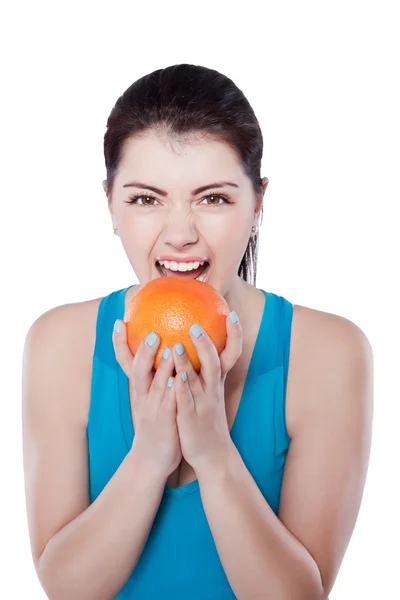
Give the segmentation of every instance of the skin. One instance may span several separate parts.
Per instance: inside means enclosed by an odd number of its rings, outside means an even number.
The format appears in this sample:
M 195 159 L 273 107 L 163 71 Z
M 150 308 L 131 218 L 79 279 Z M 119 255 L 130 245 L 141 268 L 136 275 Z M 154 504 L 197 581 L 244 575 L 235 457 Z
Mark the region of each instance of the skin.
M 130 139 L 126 142 L 119 170 L 108 198 L 113 228 L 117 228 L 123 246 L 132 267 L 142 285 L 160 275 L 154 263 L 158 255 L 192 255 L 208 257 L 211 267 L 209 283 L 224 296 L 229 306 L 244 307 L 250 286 L 238 276 L 237 272 L 251 234 L 252 225 L 257 227 L 264 194 L 268 184 L 268 178 L 263 177 L 263 193 L 259 196 L 255 194 L 250 181 L 233 151 L 226 143 L 208 135 L 192 136 L 184 143 L 174 142 L 164 134 L 150 131 Z M 221 181 L 237 183 L 238 188 L 227 186 L 207 190 L 193 197 L 191 191 L 199 187 Z M 126 187 L 122 186 L 133 181 L 140 182 L 168 191 L 166 198 L 146 188 Z M 223 199 L 204 197 L 214 191 L 227 195 L 234 204 L 225 204 Z M 143 192 L 143 197 L 134 204 L 127 203 L 132 195 Z M 108 193 L 106 182 L 103 182 L 104 191 Z M 152 195 L 156 200 L 148 198 L 148 194 Z
M 373 379 L 372 350 L 366 336 L 355 324 L 341 317 L 295 305 L 293 317 L 287 393 L 287 424 L 291 441 L 286 461 L 278 516 L 270 508 L 232 442 L 227 461 L 208 460 L 206 466 L 197 459 L 197 471 L 205 513 L 229 581 L 238 598 L 262 597 L 286 600 L 325 600 L 334 584 L 357 518 L 365 482 L 371 441 Z M 255 195 L 232 150 L 220 141 L 205 137 L 193 141 L 178 152 L 166 141 L 152 134 L 130 141 L 127 145 L 109 205 L 114 227 L 118 229 L 126 253 L 141 284 L 159 276 L 154 259 L 161 254 L 188 254 L 208 256 L 211 262 L 210 284 L 218 290 L 238 313 L 244 332 L 249 331 L 250 318 L 246 321 L 246 307 L 256 305 L 250 302 L 254 288 L 236 275 L 251 233 L 251 227 L 257 224 L 263 198 Z M 186 391 L 185 438 L 181 454 L 191 454 L 195 430 L 202 433 L 196 438 L 201 441 L 209 428 L 201 421 L 221 422 L 211 411 L 195 414 L 191 407 L 190 395 Z M 240 188 L 222 188 L 235 204 L 217 207 L 199 203 L 208 192 L 191 199 L 191 191 L 197 187 L 220 180 L 234 181 Z M 159 203 L 150 208 L 126 204 L 128 197 L 140 190 L 121 187 L 133 178 L 168 191 L 168 198 L 154 194 Z M 178 379 L 177 406 L 185 407 L 185 389 Z M 216 439 L 229 441 L 228 436 L 214 434 Z M 263 193 L 269 180 L 263 179 Z
M 373 405 L 373 356 L 369 340 L 354 323 L 336 315 L 294 305 L 286 404 L 288 430 L 291 440 L 286 459 L 278 516 L 271 509 L 236 449 L 223 469 L 217 460 L 198 470 L 202 504 L 224 569 L 237 597 L 288 600 L 324 600 L 332 589 L 357 518 L 366 478 L 371 442 Z M 24 465 L 31 544 L 36 568 L 48 597 L 114 597 L 134 568 L 149 532 L 165 486 L 130 452 L 95 503 L 90 504 L 88 481 L 87 425 L 97 312 L 101 297 L 89 302 L 64 304 L 44 313 L 31 327 L 25 341 L 23 387 Z M 180 154 L 158 138 L 141 138 L 127 144 L 110 205 L 114 228 L 118 228 L 126 253 L 141 283 L 158 276 L 153 259 L 160 253 L 204 254 L 212 260 L 211 283 L 225 296 L 238 313 L 246 339 L 252 323 L 242 318 L 243 297 L 255 289 L 235 275 L 253 224 L 257 222 L 261 200 L 256 198 L 229 148 L 208 139 L 185 147 L 185 152 Z M 199 205 L 201 197 L 189 201 L 191 189 L 222 178 L 236 181 L 241 187 L 230 195 L 235 204 L 218 208 Z M 131 191 L 121 186 L 132 177 L 168 190 L 168 199 L 160 197 L 160 205 L 150 209 L 124 203 Z M 187 410 L 182 427 L 185 437 L 184 452 L 194 455 L 192 429 L 201 432 L 196 438 L 201 442 L 205 427 Z M 185 411 L 184 388 L 180 386 L 181 406 Z M 183 358 L 177 368 L 188 370 Z M 243 380 L 247 367 L 238 371 Z

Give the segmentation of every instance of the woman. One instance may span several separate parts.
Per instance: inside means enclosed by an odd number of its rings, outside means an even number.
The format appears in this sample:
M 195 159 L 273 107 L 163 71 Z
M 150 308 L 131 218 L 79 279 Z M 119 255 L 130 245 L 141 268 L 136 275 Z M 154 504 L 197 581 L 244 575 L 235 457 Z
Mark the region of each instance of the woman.
M 23 392 L 24 461 L 29 528 L 33 558 L 42 585 L 50 598 L 149 598 L 319 600 L 329 597 L 358 515 L 368 467 L 372 419 L 372 351 L 367 337 L 355 324 L 343 317 L 292 304 L 282 296 L 256 288 L 258 230 L 268 178 L 259 176 L 263 145 L 259 124 L 245 96 L 228 77 L 205 67 L 183 64 L 158 70 L 138 80 L 119 98 L 108 119 L 104 143 L 107 178 L 103 183 L 114 228 L 140 283 L 85 302 L 59 306 L 40 316 L 30 329 L 25 342 Z M 154 376 L 151 369 L 160 340 L 151 331 L 134 356 L 129 351 L 123 319 L 128 305 L 140 286 L 153 278 L 172 275 L 183 261 L 196 277 L 206 267 L 205 280 L 225 297 L 234 320 L 227 319 L 228 343 L 219 358 L 207 332 L 190 333 L 203 366 L 199 376 L 193 370 L 182 345 L 168 349 Z

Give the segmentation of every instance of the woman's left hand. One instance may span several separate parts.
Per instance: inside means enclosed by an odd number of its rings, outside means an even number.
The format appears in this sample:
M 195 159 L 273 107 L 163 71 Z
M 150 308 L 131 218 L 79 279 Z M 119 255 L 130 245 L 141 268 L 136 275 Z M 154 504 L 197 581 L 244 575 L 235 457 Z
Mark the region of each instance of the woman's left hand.
M 175 363 L 176 375 L 174 382 L 177 402 L 177 424 L 182 454 L 185 459 L 197 473 L 227 459 L 233 443 L 230 434 L 226 413 L 224 387 L 226 376 L 237 361 L 242 352 L 243 333 L 240 321 L 234 324 L 228 315 L 226 319 L 227 341 L 224 349 L 219 356 L 217 350 L 207 333 L 196 325 L 190 327 L 190 336 L 196 349 L 201 365 L 200 374 L 196 373 L 185 351 L 181 357 L 177 352 L 177 343 L 173 348 L 173 355 Z M 184 371 L 187 375 L 186 383 L 182 380 L 181 375 Z M 198 333 L 202 332 L 200 336 L 196 337 L 196 328 Z

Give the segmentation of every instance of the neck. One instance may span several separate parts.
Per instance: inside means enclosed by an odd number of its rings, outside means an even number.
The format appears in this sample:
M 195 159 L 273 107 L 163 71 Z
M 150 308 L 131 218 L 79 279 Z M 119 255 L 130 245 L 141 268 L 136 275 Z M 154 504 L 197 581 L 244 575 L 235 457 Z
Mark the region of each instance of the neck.
M 249 295 L 253 290 L 255 288 L 237 275 L 228 291 L 223 295 L 231 310 L 234 310 L 237 314 L 241 322 L 245 319 L 246 314 L 248 314 L 249 302 Z

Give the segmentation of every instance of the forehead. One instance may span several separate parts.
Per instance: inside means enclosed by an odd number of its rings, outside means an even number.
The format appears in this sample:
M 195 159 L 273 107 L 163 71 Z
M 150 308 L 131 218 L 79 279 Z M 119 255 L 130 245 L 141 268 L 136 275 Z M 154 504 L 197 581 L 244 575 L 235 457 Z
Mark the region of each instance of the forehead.
M 179 139 L 174 139 L 148 132 L 130 139 L 125 142 L 122 156 L 116 180 L 116 184 L 121 186 L 133 178 L 157 185 L 165 189 L 177 185 L 181 188 L 187 184 L 190 189 L 208 182 L 222 180 L 233 181 L 242 187 L 244 180 L 244 173 L 237 155 L 229 145 L 222 141 L 203 134 Z

